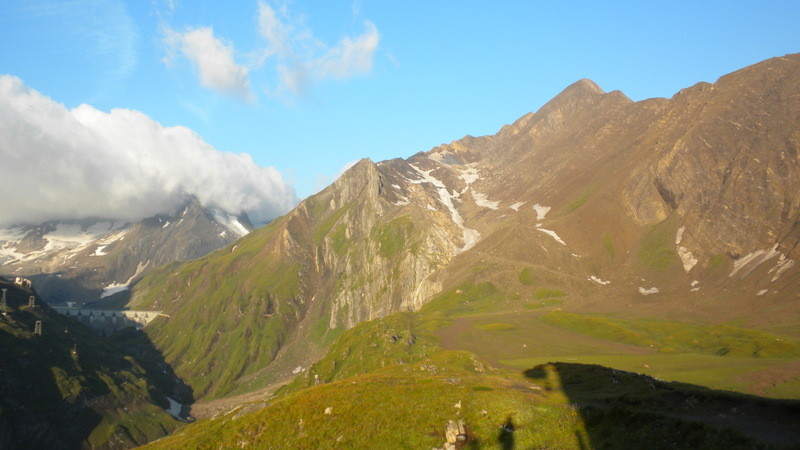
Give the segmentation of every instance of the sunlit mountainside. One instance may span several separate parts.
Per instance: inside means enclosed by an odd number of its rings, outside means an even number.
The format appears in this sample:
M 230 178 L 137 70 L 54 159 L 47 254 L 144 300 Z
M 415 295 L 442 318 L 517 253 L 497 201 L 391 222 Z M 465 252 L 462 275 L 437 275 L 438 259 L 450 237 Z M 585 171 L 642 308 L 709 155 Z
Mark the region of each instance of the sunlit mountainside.
M 0 417 L 0 446 L 128 447 L 149 442 L 156 448 L 789 448 L 800 446 L 800 121 L 800 54 L 774 58 L 665 97 L 634 102 L 619 91 L 606 92 L 588 78 L 575 82 L 535 112 L 524 115 L 492 135 L 463 138 L 404 159 L 358 161 L 329 186 L 263 227 L 253 229 L 246 216 L 220 212 L 193 200 L 176 211 L 131 223 L 73 221 L 9 228 L 0 235 L 11 312 L 0 317 Z M 155 318 L 138 331 L 129 328 L 105 338 L 45 305 L 26 307 L 29 296 L 60 301 L 92 297 L 95 307 L 153 312 Z M 21 388 L 18 380 L 36 373 L 45 389 Z M 64 433 L 64 441 L 34 437 L 43 431 Z M 34 280 L 31 286 L 11 280 L 22 273 Z M 32 331 L 39 319 L 45 328 L 40 336 Z
M 760 445 L 798 443 L 797 427 L 785 419 L 797 416 L 797 402 L 773 402 L 713 390 L 796 400 L 800 373 L 797 326 L 800 309 L 800 190 L 799 133 L 800 56 L 788 54 L 683 90 L 671 98 L 633 102 L 619 91 L 607 93 L 590 80 L 577 81 L 540 109 L 488 136 L 468 137 L 403 160 L 360 161 L 327 189 L 303 201 L 295 210 L 227 247 L 192 262 L 160 268 L 134 287 L 130 307 L 168 312 L 146 328 L 146 334 L 201 401 L 198 412 L 210 400 L 256 391 L 248 399 L 264 398 L 277 384 L 296 379 L 261 411 L 234 421 L 242 412 L 204 424 L 166 444 L 223 445 L 233 442 L 289 445 L 271 427 L 285 428 L 304 445 L 366 444 L 365 438 L 443 446 L 446 421 L 461 419 L 470 427 L 468 442 L 501 440 L 503 422 L 513 421 L 517 442 L 524 446 L 633 445 L 648 434 L 681 443 Z M 552 435 L 535 431 L 552 410 L 543 405 L 563 405 L 554 419 L 568 428 Z M 360 387 L 343 397 L 369 405 L 340 415 L 342 399 L 333 394 L 354 384 Z M 759 416 L 777 432 L 769 436 L 740 424 Z M 389 408 L 381 399 L 413 398 L 414 407 L 431 413 L 411 414 L 401 400 Z M 420 420 L 413 428 L 370 421 L 383 410 L 389 421 Z M 640 434 L 614 429 L 627 420 Z M 664 426 L 639 427 L 652 419 Z M 396 332 L 396 321 L 408 321 Z

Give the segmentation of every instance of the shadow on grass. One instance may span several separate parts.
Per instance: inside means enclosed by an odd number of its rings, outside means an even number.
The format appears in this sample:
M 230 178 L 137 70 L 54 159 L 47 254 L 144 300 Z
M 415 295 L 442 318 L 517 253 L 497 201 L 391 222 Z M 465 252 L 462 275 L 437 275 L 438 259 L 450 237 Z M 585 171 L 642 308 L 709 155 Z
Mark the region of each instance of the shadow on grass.
M 644 375 L 616 370 L 600 366 L 571 363 L 549 363 L 524 371 L 525 376 L 535 381 L 548 390 L 562 392 L 571 406 L 577 410 L 585 428 L 585 437 L 577 432 L 576 441 L 581 448 L 761 448 L 765 447 L 800 448 L 800 401 L 775 400 L 735 393 L 715 390 L 689 384 L 663 382 Z
M 506 421 L 501 428 L 500 433 L 498 437 L 498 443 L 500 447 L 504 450 L 510 450 L 514 449 L 515 445 L 514 432 L 516 428 L 510 415 L 506 420 Z

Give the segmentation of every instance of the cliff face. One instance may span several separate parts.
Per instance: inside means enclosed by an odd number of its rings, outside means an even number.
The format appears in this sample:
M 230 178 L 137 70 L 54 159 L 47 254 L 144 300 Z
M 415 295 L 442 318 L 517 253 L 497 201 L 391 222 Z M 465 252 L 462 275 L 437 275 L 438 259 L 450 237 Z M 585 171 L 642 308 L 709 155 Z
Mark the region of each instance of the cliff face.
M 797 75 L 797 55 L 770 60 L 725 76 L 713 85 L 699 84 L 676 95 L 669 108 L 652 128 L 650 134 L 658 137 L 653 147 L 658 157 L 646 168 L 648 181 L 657 188 L 665 210 L 676 214 L 687 228 L 684 237 L 687 248 L 694 248 L 701 258 L 721 254 L 737 259 L 754 251 L 777 245 L 779 251 L 794 259 L 800 256 L 797 230 L 800 207 L 798 152 L 800 140 L 800 80 Z
M 440 285 L 429 278 L 434 271 L 449 262 L 456 250 L 456 241 L 450 232 L 440 230 L 440 221 L 423 211 L 405 210 L 401 207 L 413 201 L 398 188 L 398 177 L 393 175 L 388 165 L 376 165 L 367 160 L 363 160 L 329 188 L 304 205 L 304 211 L 308 212 L 308 207 L 325 211 L 321 214 L 327 217 L 323 224 L 314 229 L 314 242 L 317 246 L 317 265 L 315 275 L 325 281 L 314 294 L 331 305 L 330 328 L 341 326 L 349 328 L 362 321 L 383 317 L 398 310 L 418 308 L 428 298 L 440 289 Z M 306 219 L 313 223 L 314 219 L 310 214 Z
M 317 357 L 342 329 L 401 310 L 417 310 L 439 291 L 467 282 L 491 281 L 512 299 L 530 297 L 543 288 L 559 290 L 570 308 L 604 310 L 637 308 L 655 315 L 690 313 L 722 320 L 738 317 L 767 321 L 777 315 L 800 312 L 800 273 L 796 264 L 800 234 L 800 55 L 776 58 L 723 77 L 716 84 L 700 83 L 669 98 L 632 102 L 620 92 L 605 93 L 588 79 L 575 83 L 535 113 L 524 116 L 492 136 L 468 137 L 407 158 L 374 163 L 363 159 L 326 190 L 305 200 L 294 211 L 226 248 L 189 263 L 164 267 L 136 286 L 132 306 L 166 311 L 170 318 L 147 331 L 179 374 L 191 382 L 200 398 L 256 387 L 259 379 L 278 380 Z M 523 271 L 536 281 L 519 285 Z

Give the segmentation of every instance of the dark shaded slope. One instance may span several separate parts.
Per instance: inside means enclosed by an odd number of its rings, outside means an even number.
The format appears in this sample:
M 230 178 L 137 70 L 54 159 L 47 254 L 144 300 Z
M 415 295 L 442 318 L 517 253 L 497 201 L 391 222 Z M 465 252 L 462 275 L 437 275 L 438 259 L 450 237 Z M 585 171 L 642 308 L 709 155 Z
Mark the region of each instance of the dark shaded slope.
M 179 423 L 160 408 L 167 405 L 167 400 L 156 385 L 157 374 L 149 373 L 133 358 L 80 324 L 53 311 L 32 291 L 18 287 L 0 278 L 0 288 L 6 289 L 8 313 L 0 316 L 0 448 L 78 448 L 82 446 L 124 448 L 142 444 L 171 432 Z M 36 322 L 41 322 L 41 336 L 33 335 Z M 37 306 L 28 307 L 28 298 L 33 295 Z

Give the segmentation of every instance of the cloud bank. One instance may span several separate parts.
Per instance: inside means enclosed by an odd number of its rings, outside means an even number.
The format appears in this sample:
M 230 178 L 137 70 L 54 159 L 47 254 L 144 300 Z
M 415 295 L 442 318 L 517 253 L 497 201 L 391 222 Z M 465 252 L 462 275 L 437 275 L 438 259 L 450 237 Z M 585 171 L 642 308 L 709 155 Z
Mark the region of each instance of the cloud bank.
M 177 209 L 190 196 L 194 196 L 204 205 L 237 214 L 245 210 L 256 223 L 273 218 L 290 210 L 298 202 L 295 193 L 275 168 L 258 166 L 248 155 L 219 152 L 187 127 L 164 127 L 141 112 L 116 108 L 107 114 L 86 104 L 70 110 L 26 86 L 16 76 L 0 75 L 0 199 L 0 225 L 41 222 L 46 220 L 73 219 L 92 217 L 131 221 Z

